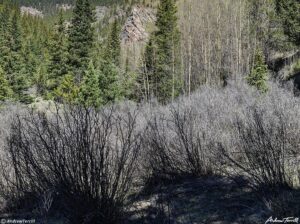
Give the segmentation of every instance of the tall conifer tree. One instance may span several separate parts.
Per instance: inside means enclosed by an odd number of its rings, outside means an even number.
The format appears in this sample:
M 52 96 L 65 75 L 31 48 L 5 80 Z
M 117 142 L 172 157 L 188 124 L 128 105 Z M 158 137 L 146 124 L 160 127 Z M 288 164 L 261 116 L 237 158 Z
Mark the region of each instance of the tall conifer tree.
M 10 36 L 11 26 L 10 19 L 11 15 L 11 11 L 8 4 L 4 2 L 3 8 L 0 12 L 0 62 L 3 70 L 7 73 L 9 70 L 10 66 L 11 48 L 10 41 L 11 37 Z
M 69 55 L 68 62 L 69 68 L 73 73 L 78 83 L 81 79 L 88 67 L 88 64 L 90 60 L 92 48 L 94 43 L 94 29 L 92 25 L 95 21 L 94 12 L 89 0 L 76 0 L 75 7 L 73 11 L 73 16 L 69 33 L 68 43 L 68 47 Z
M 12 91 L 10 87 L 4 72 L 2 68 L 0 66 L 0 101 L 3 101 L 11 97 L 12 95 Z
M 81 88 L 80 86 L 79 99 L 80 103 L 86 106 L 89 106 L 98 107 L 103 103 L 102 101 L 101 92 L 99 84 L 99 70 L 96 70 L 92 62 L 90 62 L 88 69 L 82 83 Z
M 298 0 L 276 0 L 276 4 L 277 10 L 281 18 L 283 25 L 285 33 L 287 34 L 292 42 L 298 46 L 300 46 L 300 1 Z
M 180 62 L 178 59 L 178 49 L 180 49 L 180 34 L 177 25 L 178 18 L 177 17 L 177 9 L 175 0 L 161 0 L 158 10 L 156 25 L 158 30 L 154 33 L 155 49 L 155 56 L 156 58 L 154 66 L 154 73 L 153 73 L 155 77 L 150 78 L 156 82 L 153 86 L 155 96 L 162 102 L 167 102 L 170 98 L 174 99 L 179 93 L 180 89 L 180 83 L 178 75 L 180 70 Z
M 258 90 L 262 92 L 266 92 L 268 89 L 267 83 L 266 83 L 268 79 L 268 70 L 267 66 L 265 62 L 264 56 L 262 51 L 258 49 L 256 52 L 254 61 L 254 65 L 251 71 L 251 72 L 246 78 L 249 84 L 250 85 L 255 86 Z
M 63 15 L 61 10 L 60 12 L 59 19 L 57 24 L 53 35 L 50 41 L 49 48 L 49 53 L 50 57 L 47 71 L 48 71 L 47 89 L 50 91 L 50 95 L 52 91 L 58 87 L 63 78 L 63 76 L 67 74 L 67 57 L 66 40 L 65 31 L 64 20 Z
M 106 57 L 105 59 L 110 61 L 116 65 L 117 66 L 119 65 L 120 55 L 121 50 L 120 41 L 120 28 L 117 20 L 115 18 L 115 20 L 112 25 L 108 41 L 108 44 L 106 50 Z
M 19 8 L 15 6 L 12 11 L 12 15 L 9 21 L 9 43 L 8 65 L 5 72 L 7 73 L 9 82 L 14 93 L 14 98 L 22 102 L 27 103 L 31 101 L 26 92 L 29 86 L 29 79 L 26 75 L 26 65 L 24 64 L 24 60 L 22 52 L 23 47 L 22 44 L 23 38 L 20 18 L 21 16 Z
M 101 65 L 101 66 L 99 74 L 99 87 L 101 91 L 101 96 L 103 104 L 114 102 L 120 98 L 121 96 L 121 90 L 120 86 L 118 82 L 118 68 L 111 62 L 107 61 L 103 61 Z

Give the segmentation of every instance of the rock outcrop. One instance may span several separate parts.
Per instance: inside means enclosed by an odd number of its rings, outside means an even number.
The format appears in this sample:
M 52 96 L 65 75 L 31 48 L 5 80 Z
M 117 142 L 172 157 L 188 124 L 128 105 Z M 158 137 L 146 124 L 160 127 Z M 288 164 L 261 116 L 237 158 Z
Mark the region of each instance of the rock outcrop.
M 22 16 L 23 15 L 28 15 L 36 17 L 40 17 L 43 18 L 44 16 L 43 12 L 35 8 L 31 7 L 21 6 L 20 8 Z
M 128 43 L 129 42 L 136 42 L 145 41 L 147 40 L 149 35 L 146 29 L 147 28 L 147 24 L 152 23 L 154 23 L 156 18 L 154 10 L 140 5 L 138 5 L 133 7 L 132 12 L 130 16 L 126 21 L 121 33 L 121 36 L 122 42 Z

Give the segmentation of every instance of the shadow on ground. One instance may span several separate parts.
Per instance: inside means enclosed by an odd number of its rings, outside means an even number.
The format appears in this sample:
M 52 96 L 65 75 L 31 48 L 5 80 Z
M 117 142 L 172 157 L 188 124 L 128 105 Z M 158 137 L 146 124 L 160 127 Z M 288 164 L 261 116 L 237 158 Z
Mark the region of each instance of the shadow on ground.
M 185 180 L 180 183 L 170 185 L 162 187 L 156 187 L 151 195 L 141 195 L 134 199 L 133 206 L 130 207 L 128 214 L 130 218 L 126 223 L 135 224 L 146 223 L 153 224 L 171 224 L 176 223 L 185 224 L 212 223 L 216 224 L 239 223 L 265 223 L 270 213 L 262 201 L 260 201 L 255 193 L 251 191 L 246 182 L 241 178 L 231 179 L 223 177 L 211 177 L 207 178 L 202 178 Z

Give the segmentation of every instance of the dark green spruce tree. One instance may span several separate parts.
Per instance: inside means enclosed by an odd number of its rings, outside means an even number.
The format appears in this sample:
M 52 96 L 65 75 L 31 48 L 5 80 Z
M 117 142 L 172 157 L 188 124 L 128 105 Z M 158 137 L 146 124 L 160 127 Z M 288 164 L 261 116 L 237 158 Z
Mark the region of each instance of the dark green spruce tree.
M 2 68 L 0 66 L 0 101 L 4 101 L 12 97 L 12 91 L 10 87 L 5 74 Z
M 103 104 L 111 103 L 116 101 L 121 98 L 121 88 L 119 82 L 119 73 L 118 68 L 114 63 L 107 61 L 103 61 L 101 64 L 99 74 L 99 87 L 101 92 L 101 96 Z
M 49 95 L 51 95 L 56 88 L 57 88 L 68 71 L 67 64 L 67 58 L 66 39 L 64 21 L 63 15 L 61 10 L 59 17 L 58 23 L 56 24 L 54 32 L 49 44 L 49 61 L 47 69 L 48 74 L 47 83 L 47 90 Z
M 88 69 L 86 72 L 84 79 L 83 77 L 83 82 L 81 86 L 80 85 L 79 96 L 79 103 L 89 107 L 98 107 L 103 103 L 102 101 L 101 92 L 99 84 L 99 70 L 96 70 L 92 62 L 90 62 Z
M 254 63 L 253 67 L 250 73 L 246 78 L 249 85 L 256 87 L 260 92 L 267 92 L 268 88 L 267 84 L 268 76 L 268 68 L 265 62 L 264 56 L 262 50 L 258 49 L 255 54 Z
M 0 12 L 0 64 L 5 73 L 6 73 L 10 70 L 11 62 L 11 41 L 10 43 L 11 35 L 11 24 L 10 20 L 11 14 L 11 10 L 8 4 L 6 3 L 1 7 L 3 7 L 1 11 Z
M 108 44 L 106 48 L 105 57 L 106 60 L 110 61 L 116 65 L 117 66 L 119 66 L 120 62 L 121 47 L 120 38 L 120 29 L 118 21 L 117 22 L 116 18 L 112 24 L 110 34 L 108 40 Z
M 94 31 L 93 24 L 95 20 L 94 12 L 89 0 L 76 0 L 75 7 L 73 11 L 73 17 L 71 22 L 71 26 L 69 30 L 68 45 L 68 63 L 69 69 L 73 74 L 77 82 L 80 83 L 88 67 L 89 62 L 91 58 L 92 50 L 94 43 Z
M 300 46 L 300 1 L 298 0 L 276 0 L 276 5 L 277 11 L 282 21 L 285 34 L 286 34 L 295 45 Z
M 9 33 L 10 42 L 9 43 L 10 52 L 8 56 L 8 65 L 5 72 L 7 73 L 10 84 L 14 94 L 15 99 L 25 103 L 30 103 L 31 99 L 26 92 L 30 86 L 29 79 L 26 74 L 26 66 L 24 63 L 23 52 L 22 54 L 23 44 L 22 46 L 23 37 L 20 18 L 21 18 L 20 12 L 19 8 L 15 7 L 12 12 L 11 18 L 9 22 L 10 23 L 9 28 L 10 28 Z
M 180 34 L 177 25 L 178 20 L 177 15 L 177 9 L 175 0 L 160 0 L 160 4 L 158 8 L 157 18 L 156 25 L 158 30 L 154 33 L 155 51 L 154 77 L 150 78 L 156 82 L 153 86 L 154 90 L 154 94 L 160 102 L 166 102 L 169 100 L 174 98 L 179 95 L 181 88 L 180 80 L 179 75 L 180 67 L 180 63 L 178 50 L 180 49 Z

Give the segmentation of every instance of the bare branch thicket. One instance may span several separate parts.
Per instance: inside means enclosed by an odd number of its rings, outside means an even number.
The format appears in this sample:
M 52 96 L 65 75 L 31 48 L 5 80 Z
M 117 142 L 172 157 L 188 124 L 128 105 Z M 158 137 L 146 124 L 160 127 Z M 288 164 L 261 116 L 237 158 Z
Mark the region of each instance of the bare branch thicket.
M 5 148 L 7 145 L 7 138 L 10 134 L 10 126 L 16 114 L 22 114 L 24 110 L 24 108 L 20 105 L 13 103 L 0 103 L 0 211 L 4 210 L 6 206 L 7 200 L 9 201 L 9 198 L 4 197 L 7 195 L 7 190 L 8 190 L 5 184 L 5 179 L 10 179 L 12 174 L 12 171 L 10 161 L 5 150 Z M 11 192 L 12 196 L 13 192 Z
M 186 172 L 196 176 L 203 176 L 212 175 L 216 173 L 216 168 L 214 165 L 214 144 L 210 142 L 210 138 L 209 134 L 200 124 L 202 118 L 195 108 L 191 107 L 185 107 L 185 106 L 181 109 L 179 109 L 179 105 L 171 107 L 171 112 L 172 115 L 170 123 L 170 130 L 174 131 L 173 147 L 177 149 L 177 151 L 181 151 L 181 155 L 184 162 L 183 167 L 185 167 Z
M 29 199 L 42 200 L 45 191 L 54 189 L 52 207 L 62 206 L 72 220 L 88 222 L 96 218 L 103 223 L 118 222 L 111 217 L 121 217 L 123 203 L 133 181 L 140 179 L 147 180 L 146 184 L 161 183 L 161 180 L 172 180 L 177 177 L 190 175 L 199 176 L 217 174 L 223 172 L 228 175 L 242 175 L 246 177 L 253 188 L 276 192 L 279 187 L 290 188 L 299 185 L 300 135 L 300 99 L 295 97 L 289 91 L 279 88 L 277 84 L 270 83 L 269 92 L 263 95 L 239 80 L 236 82 L 229 82 L 226 88 L 202 87 L 189 98 L 183 97 L 172 104 L 165 106 L 144 106 L 139 108 L 129 105 L 124 107 L 116 105 L 96 111 L 89 109 L 69 107 L 59 108 L 51 115 L 33 112 L 17 116 L 12 125 L 8 146 L 6 150 L 8 161 L 12 165 L 14 176 L 5 170 L 2 174 L 7 181 L 0 186 L 6 186 L 9 203 L 18 205 L 17 201 L 25 203 Z M 3 167 L 10 164 L 2 162 Z
M 186 175 L 201 176 L 215 174 L 216 170 L 213 153 L 214 149 L 214 145 L 210 140 L 209 133 L 206 133 L 204 128 L 200 126 L 199 120 L 201 116 L 198 111 L 188 105 L 184 104 L 185 105 L 172 105 L 163 111 L 165 112 L 155 114 L 149 122 L 148 125 L 145 137 L 146 146 L 151 156 L 148 161 L 148 166 L 150 167 L 152 178 L 165 179 L 171 179 L 179 176 Z
M 252 88 L 239 81 L 239 83 L 230 82 L 228 88 L 222 89 L 203 87 L 190 98 L 182 98 L 173 104 L 157 110 L 149 121 L 145 137 L 146 149 L 151 157 L 145 161 L 152 173 L 147 177 L 164 178 L 168 179 L 188 174 L 199 176 L 215 174 L 220 171 L 232 175 L 237 175 L 247 174 L 253 187 L 265 186 L 266 189 L 270 187 L 292 186 L 296 175 L 299 171 L 300 137 L 300 112 L 299 99 L 294 97 L 291 92 L 281 88 L 276 84 L 270 82 L 270 91 L 265 95 L 260 95 Z
M 72 223 L 116 223 L 121 215 L 123 203 L 131 185 L 141 144 L 140 137 L 141 133 L 136 131 L 136 123 L 137 111 L 126 111 L 116 114 L 114 106 L 98 111 L 90 109 L 75 107 L 65 107 L 57 110 L 50 116 L 40 113 L 30 112 L 24 117 L 17 116 L 12 124 L 8 150 L 14 170 L 15 179 L 8 184 L 18 192 L 18 199 L 23 198 L 30 194 L 36 197 L 42 196 L 45 191 L 54 188 L 57 194 L 56 203 L 63 206 Z
M 172 144 L 170 141 L 170 134 L 168 126 L 168 121 L 167 117 L 163 114 L 155 114 L 151 119 L 148 124 L 147 128 L 145 132 L 144 141 L 143 141 L 148 155 L 145 160 L 145 165 L 148 172 L 147 174 L 150 181 L 154 180 L 158 181 L 161 179 L 172 179 L 175 175 L 179 175 L 184 173 L 184 169 L 182 166 L 182 160 L 179 152 L 173 149 Z
M 300 141 L 299 137 L 300 131 L 300 113 L 299 100 L 283 90 L 273 86 L 273 90 L 267 95 L 257 99 L 257 103 L 249 107 L 243 116 L 236 116 L 234 124 L 235 129 L 232 133 L 232 145 L 226 145 L 220 141 L 220 148 L 224 155 L 229 161 L 228 165 L 232 168 L 233 174 L 241 173 L 246 175 L 253 188 L 260 190 L 264 193 L 277 193 L 281 189 L 288 189 L 294 187 L 295 183 L 295 177 L 297 180 L 297 173 L 300 169 L 299 165 Z M 297 181 L 299 185 L 299 176 Z M 233 141 L 234 136 L 237 138 Z

